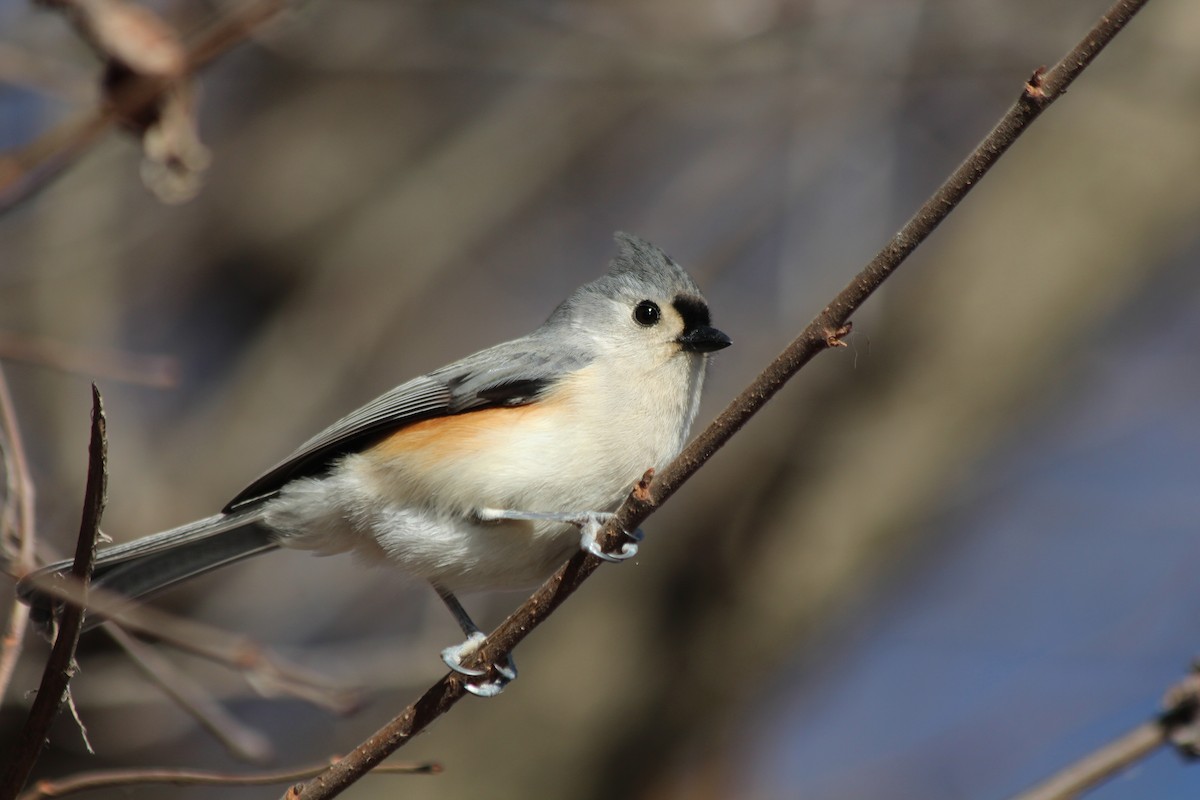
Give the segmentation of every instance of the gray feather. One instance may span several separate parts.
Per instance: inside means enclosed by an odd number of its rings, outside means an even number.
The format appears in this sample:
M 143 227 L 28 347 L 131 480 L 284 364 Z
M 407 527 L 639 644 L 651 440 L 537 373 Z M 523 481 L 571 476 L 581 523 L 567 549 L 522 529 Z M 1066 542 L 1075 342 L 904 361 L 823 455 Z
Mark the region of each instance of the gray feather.
M 151 536 L 100 550 L 97 555 L 91 584 L 133 599 L 145 597 L 181 582 L 243 559 L 278 547 L 274 533 L 260 523 L 260 514 L 256 510 L 217 515 Z M 31 605 L 33 621 L 45 624 L 52 616 L 58 601 L 36 589 L 35 582 L 49 575 L 68 572 L 73 564 L 69 559 L 44 567 L 21 581 L 17 586 L 18 595 Z M 85 626 L 85 630 L 99 624 L 103 619 L 93 618 Z
M 570 347 L 558 340 L 553 347 L 546 347 L 548 337 L 544 326 L 526 336 L 485 349 L 393 389 L 330 426 L 254 481 L 226 506 L 225 511 L 235 510 L 275 493 L 291 480 L 324 472 L 338 457 L 367 448 L 373 442 L 413 422 L 487 408 L 529 404 L 553 388 L 564 376 L 587 365 L 594 356 L 583 347 Z
M 592 364 L 602 352 L 610 352 L 624 325 L 631 325 L 629 311 L 647 297 L 673 305 L 685 319 L 707 324 L 707 309 L 692 278 L 660 249 L 634 236 L 617 233 L 618 252 L 604 276 L 575 290 L 539 328 L 526 336 L 483 350 L 389 391 L 325 429 L 249 485 L 226 506 L 222 514 L 99 552 L 94 583 L 132 598 L 143 597 L 188 578 L 278 546 L 278 533 L 263 521 L 269 505 L 265 502 L 293 480 L 326 474 L 343 456 L 363 450 L 399 429 L 419 421 L 487 408 L 521 406 L 552 392 L 562 379 Z M 680 446 L 698 403 L 701 372 L 692 378 L 693 389 L 680 399 L 679 422 L 683 427 L 662 444 L 654 459 Z M 47 622 L 54 613 L 54 600 L 36 590 L 28 578 L 17 589 L 33 605 L 35 617 Z M 64 560 L 34 574 L 60 573 L 71 566 Z M 692 375 L 694 363 L 679 375 Z
M 635 302 L 641 299 L 649 286 L 673 293 L 699 295 L 699 289 L 687 272 L 659 248 L 635 236 L 619 232 L 614 235 L 619 249 L 604 276 L 577 289 L 555 310 L 541 327 L 525 336 L 485 349 L 395 388 L 338 421 L 299 447 L 295 452 L 257 478 L 224 507 L 226 513 L 275 494 L 291 480 L 322 474 L 340 457 L 363 449 L 402 427 L 422 420 L 493 407 L 522 405 L 536 401 L 566 375 L 590 364 L 597 354 L 590 333 L 604 326 L 595 324 L 593 317 L 602 317 L 610 311 L 605 302 Z M 563 325 L 572 329 L 572 337 L 564 336 Z

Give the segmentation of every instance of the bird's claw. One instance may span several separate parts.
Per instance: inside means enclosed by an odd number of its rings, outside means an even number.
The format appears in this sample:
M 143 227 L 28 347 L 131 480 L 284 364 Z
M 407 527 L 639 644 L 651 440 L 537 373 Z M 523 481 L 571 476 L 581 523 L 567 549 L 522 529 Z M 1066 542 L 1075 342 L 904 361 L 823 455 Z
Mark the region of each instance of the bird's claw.
M 463 685 L 468 692 L 481 697 L 493 697 L 501 693 L 505 687 L 517 677 L 517 670 L 511 654 L 506 654 L 503 661 L 492 664 L 489 668 L 481 669 L 466 667 L 463 663 L 464 659 L 475 653 L 487 637 L 483 632 L 474 632 L 461 644 L 445 648 L 441 653 L 442 660 L 453 671 L 467 678 L 482 678 L 494 672 L 495 678 L 484 680 L 465 680 Z
M 638 554 L 638 543 L 642 540 L 644 535 L 640 529 L 633 532 L 623 531 L 629 540 L 622 543 L 621 549 L 613 552 L 606 552 L 602 548 L 599 536 L 605 525 L 616 516 L 611 513 L 596 512 L 574 522 L 580 526 L 581 534 L 581 549 L 605 561 L 617 563 L 633 558 Z
M 487 669 L 468 668 L 463 664 L 463 660 L 477 651 L 479 647 L 486 638 L 485 633 L 477 632 L 469 635 L 467 639 L 458 645 L 445 648 L 441 652 L 441 657 L 444 663 L 452 670 L 462 675 L 472 677 L 482 676 L 487 673 Z

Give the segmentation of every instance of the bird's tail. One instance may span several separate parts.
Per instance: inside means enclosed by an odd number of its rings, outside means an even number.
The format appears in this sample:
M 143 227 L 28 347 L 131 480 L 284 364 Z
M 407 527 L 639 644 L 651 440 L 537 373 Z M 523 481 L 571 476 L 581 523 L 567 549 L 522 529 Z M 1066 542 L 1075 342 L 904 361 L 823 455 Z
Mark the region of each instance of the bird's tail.
M 144 598 L 183 581 L 226 565 L 278 547 L 275 534 L 262 523 L 260 509 L 250 508 L 213 516 L 157 534 L 101 550 L 97 555 L 91 585 L 131 599 Z M 40 626 L 48 626 L 62 602 L 38 587 L 41 583 L 71 570 L 72 561 L 62 561 L 45 567 L 21 580 L 17 587 L 18 596 L 31 606 L 31 619 Z M 85 623 L 85 630 L 101 623 L 103 618 L 94 616 Z

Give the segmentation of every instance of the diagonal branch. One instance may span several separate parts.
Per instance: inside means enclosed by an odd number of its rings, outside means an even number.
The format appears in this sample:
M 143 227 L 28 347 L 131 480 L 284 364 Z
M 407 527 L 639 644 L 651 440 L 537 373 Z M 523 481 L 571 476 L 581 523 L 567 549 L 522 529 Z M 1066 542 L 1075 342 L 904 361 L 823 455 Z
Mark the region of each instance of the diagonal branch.
M 621 530 L 635 530 L 781 389 L 783 385 L 819 352 L 841 344 L 841 339 L 849 330 L 849 318 L 940 224 L 1048 105 L 1055 101 L 1148 0 L 1118 0 L 1073 50 L 1048 71 L 1038 69 L 1026 84 L 1020 97 L 983 141 L 876 256 L 765 370 L 655 479 L 648 473 L 608 526 L 602 543 L 606 550 L 615 549 L 623 537 Z M 461 679 L 447 674 L 415 702 L 322 775 L 288 790 L 286 798 L 326 798 L 336 795 L 416 735 L 465 695 Z M 578 553 L 491 634 L 468 666 L 489 665 L 516 646 L 596 570 L 601 563 L 597 558 Z
M 347 714 L 359 706 L 360 694 L 356 689 L 336 685 L 328 679 L 272 653 L 247 636 L 235 635 L 190 619 L 175 616 L 146 605 L 131 604 L 128 598 L 100 587 L 88 587 L 83 582 L 54 575 L 39 575 L 32 578 L 32 586 L 39 591 L 64 602 L 71 608 L 85 607 L 105 617 L 104 628 L 118 625 L 127 630 L 149 635 L 181 650 L 240 671 L 255 690 L 266 696 L 285 694 L 304 700 L 339 714 Z
M 1167 744 L 1174 744 L 1185 757 L 1194 759 L 1197 754 L 1197 725 L 1200 720 L 1200 675 L 1194 668 L 1193 673 L 1171 688 L 1163 702 L 1164 709 L 1155 719 L 1143 723 L 1085 756 L 1034 787 L 1016 796 L 1012 800 L 1071 800 L 1109 780 Z
M 262 764 L 268 763 L 275 755 L 272 744 L 266 735 L 242 723 L 186 673 L 176 668 L 152 646 L 137 639 L 118 625 L 103 625 L 104 630 L 151 682 L 158 686 L 175 704 L 190 715 L 234 757 L 246 761 Z
M 26 146 L 0 155 L 0 215 L 39 193 L 100 140 L 100 136 L 123 120 L 135 118 L 153 107 L 169 86 L 169 82 L 155 76 L 129 80 L 113 93 L 101 107 L 75 120 L 69 121 L 47 132 Z M 193 74 L 252 35 L 254 31 L 283 11 L 287 0 L 259 0 L 243 5 L 202 32 L 188 47 L 185 72 Z
M 0 797 L 14 798 L 28 779 L 44 744 L 48 731 L 61 706 L 68 698 L 68 683 L 75 670 L 74 657 L 84 614 L 82 607 L 68 606 L 62 614 L 53 646 L 32 706 L 15 748 L 12 762 L 0 786 Z M 86 586 L 93 570 L 100 521 L 106 502 L 107 460 L 106 420 L 99 390 L 92 384 L 93 404 L 91 433 L 89 445 L 89 464 L 80 530 L 70 577 Z

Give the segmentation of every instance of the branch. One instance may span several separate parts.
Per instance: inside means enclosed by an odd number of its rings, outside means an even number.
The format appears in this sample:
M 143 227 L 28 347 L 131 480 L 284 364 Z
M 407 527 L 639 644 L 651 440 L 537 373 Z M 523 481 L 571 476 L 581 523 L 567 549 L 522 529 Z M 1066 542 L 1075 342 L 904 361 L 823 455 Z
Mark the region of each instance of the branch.
M 68 683 L 75 670 L 74 655 L 83 619 L 83 608 L 72 606 L 65 609 L 59 622 L 57 633 L 38 691 L 14 751 L 13 760 L 0 786 L 0 797 L 7 798 L 15 797 L 28 779 L 44 744 L 49 728 L 63 703 L 69 696 Z M 106 420 L 99 390 L 92 384 L 93 401 L 91 435 L 89 445 L 89 464 L 80 530 L 70 577 L 86 586 L 93 570 L 100 520 L 106 503 L 107 461 Z
M 312 766 L 280 771 L 237 775 L 181 769 L 138 769 L 85 772 L 57 781 L 41 780 L 32 788 L 19 796 L 16 800 L 39 800 L 106 788 L 159 784 L 182 786 L 197 785 L 240 786 L 270 785 L 305 779 L 321 772 L 338 759 L 330 759 L 330 761 Z M 406 765 L 383 765 L 376 772 L 388 774 L 431 775 L 440 773 L 443 769 L 437 762 Z
M 11 570 L 18 580 L 33 570 L 35 563 L 34 487 L 29 475 L 28 465 L 11 395 L 4 374 L 0 371 L 0 456 L 3 460 L 6 484 L 4 508 L 0 511 L 0 546 Z M 0 702 L 4 698 L 20 655 L 29 618 L 29 607 L 14 596 L 0 646 Z
M 236 758 L 261 765 L 268 763 L 275 755 L 271 742 L 264 734 L 243 724 L 191 677 L 177 669 L 150 645 L 138 640 L 118 625 L 104 625 L 103 629 L 117 644 L 152 683 L 156 684 L 176 705 L 190 715 L 232 755 Z
M 343 715 L 355 710 L 361 702 L 360 691 L 336 685 L 327 678 L 286 660 L 244 635 L 230 633 L 194 620 L 176 616 L 147 605 L 132 604 L 129 598 L 101 587 L 88 587 L 69 577 L 44 574 L 31 579 L 31 585 L 40 592 L 63 601 L 72 608 L 86 607 L 106 619 L 104 626 L 118 625 L 128 630 L 151 636 L 174 647 L 239 671 L 256 691 L 265 696 L 287 694 Z
M 99 140 L 100 136 L 117 123 L 142 117 L 151 112 L 172 83 L 155 76 L 134 76 L 109 92 L 102 106 L 80 118 L 51 129 L 26 146 L 0 155 L 0 214 L 10 210 L 42 190 Z M 252 32 L 284 9 L 286 0 L 259 0 L 237 10 L 214 24 L 188 47 L 183 75 L 191 75 L 250 36 Z
M 615 549 L 623 538 L 622 530 L 635 530 L 781 389 L 786 382 L 818 353 L 839 345 L 850 329 L 849 317 L 943 221 L 1038 116 L 1055 101 L 1148 0 L 1118 0 L 1074 49 L 1048 72 L 1039 68 L 1026 84 L 1020 97 L 983 141 L 877 255 L 765 370 L 656 478 L 648 472 L 608 526 L 601 542 L 605 550 Z M 461 680 L 451 673 L 432 686 L 418 700 L 319 777 L 291 788 L 285 798 L 327 798 L 338 794 L 448 710 L 465 695 Z M 465 666 L 483 668 L 509 652 L 573 593 L 602 564 L 599 559 L 579 552 L 491 634 Z
M 1138 726 L 1065 768 L 1045 781 L 1017 796 L 1012 800 L 1070 800 L 1105 782 L 1167 744 L 1175 744 L 1186 757 L 1194 758 L 1197 754 L 1197 726 L 1200 721 L 1200 672 L 1194 672 L 1170 690 L 1163 702 L 1165 710 L 1155 719 Z
M 179 382 L 179 366 L 176 359 L 168 356 L 132 354 L 113 349 L 79 346 L 46 338 L 41 338 L 0 330 L 0 360 L 8 360 L 40 365 L 59 370 L 156 388 L 175 388 Z

